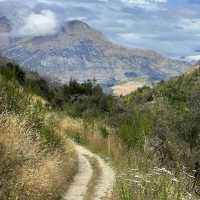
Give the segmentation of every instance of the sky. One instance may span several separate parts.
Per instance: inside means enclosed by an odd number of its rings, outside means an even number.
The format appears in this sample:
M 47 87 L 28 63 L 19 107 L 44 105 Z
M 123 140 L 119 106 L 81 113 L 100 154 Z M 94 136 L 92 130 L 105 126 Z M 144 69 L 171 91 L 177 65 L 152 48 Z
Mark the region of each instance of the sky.
M 63 22 L 68 20 L 77 19 L 84 21 L 94 28 L 102 32 L 113 42 L 129 47 L 146 48 L 155 50 L 166 56 L 179 58 L 184 56 L 192 58 L 193 56 L 198 57 L 200 53 L 200 0 L 23 0 L 0 0 L 0 16 L 6 15 L 12 22 L 18 34 L 43 35 L 55 33 Z

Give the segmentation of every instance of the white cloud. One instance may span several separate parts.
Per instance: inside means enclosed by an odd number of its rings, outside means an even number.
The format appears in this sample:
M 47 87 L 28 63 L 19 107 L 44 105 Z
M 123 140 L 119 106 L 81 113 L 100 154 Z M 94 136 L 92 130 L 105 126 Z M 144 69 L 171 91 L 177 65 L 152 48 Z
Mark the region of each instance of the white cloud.
M 179 26 L 185 30 L 185 31 L 194 32 L 200 33 L 200 20 L 198 19 L 181 19 Z
M 37 0 L 37 3 L 43 3 L 48 5 L 52 5 L 61 6 L 62 7 L 64 2 L 64 1 L 59 0 L 61 1 L 51 0 Z
M 19 34 L 21 35 L 38 36 L 43 36 L 48 34 L 52 34 L 56 32 L 58 27 L 58 21 L 55 14 L 52 11 L 48 10 L 43 10 L 39 13 L 32 13 L 27 17 L 25 18 L 24 22 L 24 26 L 19 30 Z
M 187 56 L 182 59 L 189 62 L 196 62 L 200 60 L 200 55 L 196 55 L 192 56 Z
M 126 4 L 127 5 L 135 7 L 138 7 L 146 9 L 158 9 L 159 7 L 160 6 L 165 4 L 169 1 L 167 0 L 120 0 L 121 2 Z
M 82 21 L 86 20 L 86 17 L 82 17 L 84 16 L 80 17 L 69 17 L 68 16 L 67 21 L 79 20 Z
M 131 4 L 144 5 L 156 4 L 161 3 L 166 3 L 169 1 L 167 0 L 120 0 L 123 2 L 127 2 Z
M 119 33 L 119 35 L 118 33 L 119 37 L 123 38 L 122 39 L 130 41 L 131 40 L 137 40 L 142 38 L 142 35 L 137 33 Z
M 100 2 L 108 2 L 110 0 L 97 0 Z

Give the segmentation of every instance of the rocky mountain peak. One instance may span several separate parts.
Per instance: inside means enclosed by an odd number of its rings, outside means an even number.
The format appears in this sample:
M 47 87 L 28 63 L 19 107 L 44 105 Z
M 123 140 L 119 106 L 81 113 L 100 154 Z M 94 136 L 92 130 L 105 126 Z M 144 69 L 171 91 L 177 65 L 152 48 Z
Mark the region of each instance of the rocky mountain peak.
M 82 21 L 78 20 L 71 20 L 73 21 L 68 21 L 68 26 L 72 29 L 77 29 L 75 30 L 80 29 L 91 30 L 90 26 L 86 23 Z
M 92 27 L 91 29 L 90 26 L 87 24 L 79 20 L 70 20 L 72 21 L 68 21 L 64 24 L 63 29 L 64 32 L 74 32 L 85 31 L 89 32 L 87 31 L 92 31 Z
M 69 36 L 72 36 L 76 38 L 82 40 L 83 38 L 86 39 L 100 40 L 102 41 L 106 39 L 105 38 L 104 35 L 100 32 L 96 30 L 91 27 L 86 23 L 82 21 L 78 20 L 70 20 L 72 21 L 68 21 L 63 25 L 62 30 L 63 33 Z

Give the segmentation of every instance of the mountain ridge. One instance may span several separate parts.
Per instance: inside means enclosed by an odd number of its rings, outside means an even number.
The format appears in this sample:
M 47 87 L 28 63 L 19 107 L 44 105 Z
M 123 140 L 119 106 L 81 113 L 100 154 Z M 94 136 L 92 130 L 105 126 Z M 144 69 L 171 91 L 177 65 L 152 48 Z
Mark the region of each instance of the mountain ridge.
M 62 82 L 67 82 L 72 78 L 77 80 L 83 82 L 89 79 L 96 79 L 98 83 L 107 87 L 115 85 L 123 82 L 134 81 L 134 79 L 139 77 L 144 79 L 148 82 L 155 82 L 175 76 L 176 76 L 186 71 L 189 67 L 185 62 L 177 61 L 166 58 L 160 54 L 152 50 L 141 49 L 137 48 L 127 48 L 111 42 L 100 32 L 95 30 L 86 23 L 79 20 L 74 20 L 65 22 L 57 33 L 53 35 L 32 37 L 25 37 L 9 38 L 7 46 L 0 50 L 0 53 L 4 56 L 12 59 L 34 71 L 36 71 L 43 75 L 58 79 Z

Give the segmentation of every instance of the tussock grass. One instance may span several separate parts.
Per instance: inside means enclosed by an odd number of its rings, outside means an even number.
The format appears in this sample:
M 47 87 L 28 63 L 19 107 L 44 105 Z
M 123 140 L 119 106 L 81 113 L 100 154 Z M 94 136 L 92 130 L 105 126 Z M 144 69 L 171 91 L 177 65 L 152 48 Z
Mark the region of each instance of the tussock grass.
M 4 79 L 4 77 L 0 75 L 0 178 L 0 200 L 50 200 L 61 199 L 70 183 L 77 169 L 77 158 L 72 144 L 60 133 L 55 124 L 54 118 L 48 114 L 50 111 L 45 102 L 42 98 L 36 96 L 26 89 L 22 88 L 18 82 L 15 79 L 11 80 Z
M 54 151 L 50 150 L 43 144 L 41 142 L 40 133 L 35 132 L 34 128 L 27 123 L 27 119 L 23 119 L 21 116 L 10 114 L 1 114 L 0 117 L 0 177 L 1 175 L 0 184 L 0 199 L 21 199 L 33 200 L 50 199 L 57 199 L 63 195 L 69 183 L 72 178 L 76 168 L 76 162 L 73 147 L 70 143 L 64 142 L 62 148 L 58 148 Z

